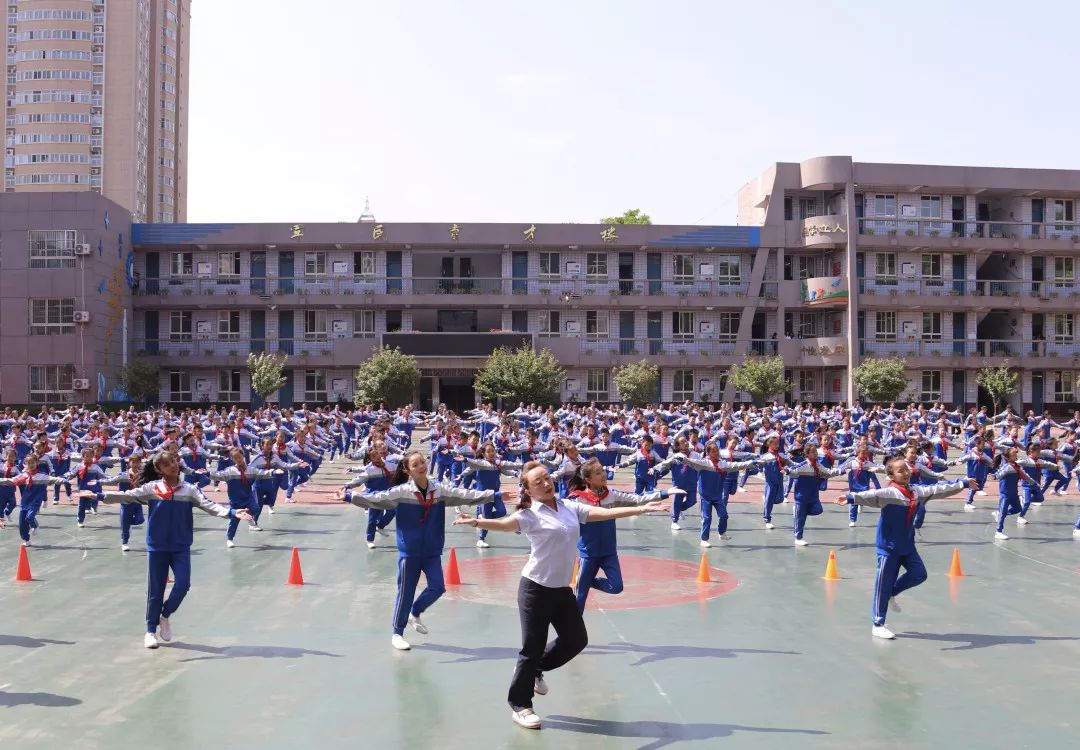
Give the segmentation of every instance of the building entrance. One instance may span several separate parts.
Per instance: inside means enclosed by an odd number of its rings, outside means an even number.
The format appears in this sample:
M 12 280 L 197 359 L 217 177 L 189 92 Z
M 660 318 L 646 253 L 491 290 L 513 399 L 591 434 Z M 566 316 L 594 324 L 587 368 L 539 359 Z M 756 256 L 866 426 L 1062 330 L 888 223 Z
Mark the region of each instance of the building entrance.
M 470 377 L 440 377 L 439 382 L 439 401 L 459 415 L 464 415 L 471 409 L 475 408 L 476 400 L 474 385 L 474 379 Z

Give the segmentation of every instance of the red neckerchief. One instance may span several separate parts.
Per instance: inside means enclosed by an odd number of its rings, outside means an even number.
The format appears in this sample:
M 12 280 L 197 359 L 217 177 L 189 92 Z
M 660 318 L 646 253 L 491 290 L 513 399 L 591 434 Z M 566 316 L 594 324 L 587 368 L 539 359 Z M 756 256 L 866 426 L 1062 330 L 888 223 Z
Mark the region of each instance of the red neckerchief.
M 372 464 L 380 469 L 383 473 L 385 478 L 389 478 L 391 475 L 391 473 L 386 466 L 384 462 L 373 461 Z
M 165 501 L 173 500 L 172 499 L 175 493 L 175 490 L 167 484 L 166 480 L 162 480 L 154 484 L 153 490 L 160 500 Z
M 1022 469 L 1019 464 L 1010 461 L 1008 462 L 1017 474 L 1019 479 L 1023 480 L 1026 474 Z
M 4 465 L 4 472 L 3 476 L 6 478 L 10 478 L 12 476 L 12 472 L 15 468 L 15 464 L 8 463 Z
M 778 449 L 768 451 L 775 456 L 778 468 L 778 469 L 782 471 L 784 466 L 784 462 L 782 458 Z
M 823 450 L 826 459 L 831 463 L 835 462 L 834 461 L 833 455 L 828 446 L 824 446 Z
M 285 454 L 287 450 L 287 444 L 283 443 L 277 443 L 276 446 L 279 455 Z
M 608 490 L 606 486 L 600 494 L 588 489 L 582 490 L 575 490 L 569 493 L 570 497 L 578 499 L 588 504 L 595 506 L 599 506 L 603 500 L 608 496 Z
M 907 499 L 907 525 L 911 526 L 913 517 L 917 508 L 918 503 L 914 493 L 910 488 L 899 484 L 894 481 L 889 485 L 901 493 L 903 497 Z
M 649 467 L 652 465 L 651 458 L 651 451 L 647 451 L 647 450 L 643 445 L 640 449 L 641 456 L 643 457 Z
M 712 464 L 714 468 L 718 473 L 722 475 L 726 473 L 726 471 L 719 468 L 719 459 L 711 456 L 706 456 Z
M 79 481 L 84 481 L 86 473 L 91 464 L 83 462 L 80 466 L 78 473 Z
M 811 466 L 813 468 L 815 477 L 820 477 L 818 466 L 816 459 L 808 458 L 808 462 Z
M 13 481 L 16 486 L 20 486 L 25 484 L 26 489 L 29 490 L 32 486 L 32 475 L 26 472 L 23 472 L 14 479 Z
M 423 508 L 423 512 L 418 522 L 422 523 L 426 520 L 435 501 L 434 494 L 434 489 L 429 487 L 426 498 L 424 493 L 418 490 L 414 493 Z

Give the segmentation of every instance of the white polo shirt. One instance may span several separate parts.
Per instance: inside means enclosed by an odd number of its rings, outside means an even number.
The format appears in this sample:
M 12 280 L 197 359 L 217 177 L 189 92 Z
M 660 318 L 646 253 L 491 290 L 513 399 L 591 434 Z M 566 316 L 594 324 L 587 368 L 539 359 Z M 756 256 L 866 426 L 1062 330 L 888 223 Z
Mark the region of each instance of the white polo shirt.
M 587 521 L 592 506 L 574 501 L 556 499 L 557 512 L 537 501 L 533 501 L 531 507 L 519 510 L 514 515 L 521 531 L 531 543 L 530 556 L 522 572 L 522 576 L 543 586 L 551 588 L 570 587 L 574 561 L 577 556 L 577 545 L 580 534 L 580 525 Z

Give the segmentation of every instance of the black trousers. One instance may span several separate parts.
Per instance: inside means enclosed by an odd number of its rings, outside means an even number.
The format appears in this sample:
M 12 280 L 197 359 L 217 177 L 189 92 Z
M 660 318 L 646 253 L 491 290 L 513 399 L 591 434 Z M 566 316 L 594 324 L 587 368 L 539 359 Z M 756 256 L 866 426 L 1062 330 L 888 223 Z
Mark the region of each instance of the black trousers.
M 508 694 L 508 701 L 514 709 L 532 707 L 534 682 L 538 673 L 551 671 L 567 663 L 587 646 L 588 637 L 582 615 L 579 611 L 573 591 L 570 587 L 548 588 L 523 577 L 519 583 L 518 601 L 523 643 Z M 547 644 L 549 624 L 556 631 L 556 638 Z

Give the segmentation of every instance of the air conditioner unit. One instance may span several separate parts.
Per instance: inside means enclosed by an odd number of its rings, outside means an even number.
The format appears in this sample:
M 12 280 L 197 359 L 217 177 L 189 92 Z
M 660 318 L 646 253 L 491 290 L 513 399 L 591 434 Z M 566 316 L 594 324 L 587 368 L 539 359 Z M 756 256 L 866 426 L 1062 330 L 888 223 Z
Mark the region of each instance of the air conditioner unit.
M 73 321 L 76 323 L 90 323 L 90 311 L 74 311 L 73 316 Z
M 90 379 L 73 379 L 73 389 L 79 391 L 89 390 L 90 386 Z
M 77 244 L 74 249 L 74 254 L 78 256 L 87 256 L 91 255 L 91 248 L 90 244 L 83 243 L 81 244 Z

